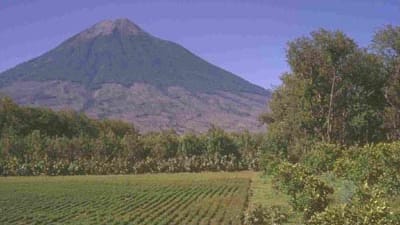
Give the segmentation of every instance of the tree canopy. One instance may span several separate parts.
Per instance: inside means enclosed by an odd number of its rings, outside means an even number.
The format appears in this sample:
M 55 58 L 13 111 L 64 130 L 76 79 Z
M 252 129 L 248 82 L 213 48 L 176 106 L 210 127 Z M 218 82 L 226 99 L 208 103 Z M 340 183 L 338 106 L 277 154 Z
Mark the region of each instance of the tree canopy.
M 400 111 L 400 62 L 399 58 L 400 48 L 400 27 L 387 26 L 376 33 L 370 48 L 363 48 L 357 45 L 355 41 L 340 31 L 330 31 L 322 29 L 313 32 L 308 36 L 296 39 L 288 43 L 286 53 L 290 71 L 281 76 L 282 84 L 275 90 L 269 104 L 270 110 L 260 118 L 270 126 L 268 134 L 271 148 L 284 153 L 288 156 L 298 155 L 307 150 L 304 146 L 317 141 L 347 145 L 372 143 L 390 139 L 399 139 Z

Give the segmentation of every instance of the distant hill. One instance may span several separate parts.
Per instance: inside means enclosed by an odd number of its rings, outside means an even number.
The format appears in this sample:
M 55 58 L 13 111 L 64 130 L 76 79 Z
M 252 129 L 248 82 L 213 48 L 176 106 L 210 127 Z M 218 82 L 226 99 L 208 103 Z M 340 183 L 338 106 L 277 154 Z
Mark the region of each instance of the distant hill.
M 96 118 L 118 118 L 132 122 L 143 131 L 173 128 L 183 132 L 188 130 L 203 131 L 212 123 L 228 130 L 248 129 L 254 131 L 262 130 L 256 118 L 266 107 L 266 102 L 270 94 L 268 91 L 216 66 L 209 63 L 177 44 L 154 37 L 127 19 L 103 21 L 70 38 L 54 49 L 38 57 L 19 65 L 0 74 L 0 92 L 7 94 L 20 104 L 44 106 L 56 109 L 69 108 L 85 112 Z

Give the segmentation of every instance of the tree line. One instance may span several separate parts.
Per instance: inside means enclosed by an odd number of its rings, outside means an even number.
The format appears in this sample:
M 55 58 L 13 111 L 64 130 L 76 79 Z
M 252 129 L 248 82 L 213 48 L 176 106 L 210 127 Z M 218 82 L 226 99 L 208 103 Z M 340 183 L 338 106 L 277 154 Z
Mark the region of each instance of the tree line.
M 204 134 L 187 133 L 181 136 L 172 130 L 167 130 L 142 134 L 131 124 L 117 120 L 100 120 L 92 119 L 83 114 L 72 111 L 63 110 L 56 112 L 50 109 L 18 106 L 9 97 L 2 97 L 0 101 L 0 175 L 41 175 L 110 174 L 142 173 L 149 172 L 179 172 L 212 171 L 227 170 L 231 171 L 253 169 L 258 169 L 259 165 L 258 158 L 264 137 L 247 132 L 235 133 L 228 133 L 218 128 L 213 126 Z

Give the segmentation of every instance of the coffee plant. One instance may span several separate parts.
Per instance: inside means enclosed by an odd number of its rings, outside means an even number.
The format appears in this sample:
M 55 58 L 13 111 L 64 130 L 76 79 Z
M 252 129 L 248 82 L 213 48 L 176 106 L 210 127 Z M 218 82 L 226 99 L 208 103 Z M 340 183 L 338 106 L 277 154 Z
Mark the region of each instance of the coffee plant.
M 290 203 L 294 210 L 302 212 L 306 221 L 313 215 L 318 212 L 322 211 L 327 207 L 330 200 L 328 195 L 333 193 L 333 188 L 328 186 L 314 175 L 313 175 L 304 167 L 299 164 L 282 163 L 279 167 L 277 172 L 274 177 L 274 183 L 276 188 L 280 190 L 289 195 L 290 199 Z
M 352 147 L 339 159 L 335 162 L 334 171 L 337 175 L 351 180 L 359 184 L 367 184 L 370 186 L 375 186 L 379 188 L 389 195 L 400 195 L 400 142 L 394 142 L 392 143 L 382 143 L 374 145 L 367 145 L 363 147 Z
M 253 207 L 245 214 L 244 219 L 244 225 L 280 225 L 284 224 L 289 221 L 288 220 L 288 215 L 281 206 L 272 206 L 268 208 L 264 207 L 260 205 L 255 205 L 257 206 Z
M 306 225 L 341 225 L 346 224 L 369 225 L 373 224 L 386 225 L 395 225 L 399 224 L 400 220 L 394 218 L 392 213 L 387 205 L 386 200 L 382 198 L 382 192 L 376 189 L 369 193 L 363 193 L 363 196 L 354 199 L 351 203 L 343 204 L 329 208 L 322 212 L 318 213 L 311 217 L 310 221 L 307 221 Z

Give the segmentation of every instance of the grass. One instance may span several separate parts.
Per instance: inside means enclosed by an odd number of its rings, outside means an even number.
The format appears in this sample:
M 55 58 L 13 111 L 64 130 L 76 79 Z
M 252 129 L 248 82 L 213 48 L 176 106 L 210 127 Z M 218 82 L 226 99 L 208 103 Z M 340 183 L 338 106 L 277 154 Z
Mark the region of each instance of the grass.
M 331 201 L 330 206 L 334 206 L 336 205 L 343 204 L 351 202 L 351 199 L 355 193 L 357 188 L 357 185 L 353 182 L 349 180 L 347 180 L 343 178 L 337 177 L 333 174 L 329 172 L 327 173 L 320 175 L 320 179 L 328 185 L 334 188 L 334 192 L 330 197 Z
M 187 225 L 196 224 L 241 224 L 241 215 L 247 207 L 248 195 L 251 180 L 256 174 L 252 172 L 222 173 L 174 174 L 103 176 L 38 177 L 16 177 L 0 178 L 0 224 L 161 224 L 183 224 Z
M 253 181 L 251 187 L 251 193 L 249 207 L 252 207 L 256 205 L 261 205 L 265 207 L 279 206 L 286 211 L 289 215 L 289 220 L 287 225 L 291 225 L 300 224 L 301 222 L 302 214 L 294 212 L 289 204 L 289 196 L 277 190 L 273 187 L 272 176 L 263 175 L 262 176 L 260 172 L 257 176 L 254 176 Z
M 273 188 L 271 176 L 261 176 L 261 174 L 258 174 L 260 175 L 254 177 L 253 180 L 251 188 L 252 192 L 252 194 L 250 198 L 250 204 L 255 205 L 259 204 L 267 207 L 268 206 L 274 205 L 284 207 L 290 207 L 288 203 L 288 196 L 287 196 L 281 192 Z

